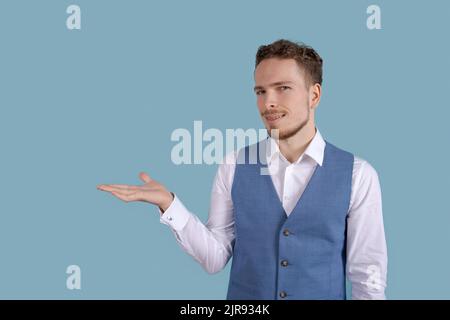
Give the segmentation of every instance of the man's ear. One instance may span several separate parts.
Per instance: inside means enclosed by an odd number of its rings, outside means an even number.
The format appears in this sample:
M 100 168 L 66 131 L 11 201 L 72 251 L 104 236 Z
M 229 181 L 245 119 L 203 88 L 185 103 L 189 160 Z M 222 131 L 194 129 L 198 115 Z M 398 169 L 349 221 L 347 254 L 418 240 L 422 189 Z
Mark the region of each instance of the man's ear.
M 309 87 L 309 96 L 310 100 L 309 102 L 312 109 L 315 109 L 318 105 L 320 102 L 322 89 L 321 91 L 321 85 L 318 83 L 317 83 Z

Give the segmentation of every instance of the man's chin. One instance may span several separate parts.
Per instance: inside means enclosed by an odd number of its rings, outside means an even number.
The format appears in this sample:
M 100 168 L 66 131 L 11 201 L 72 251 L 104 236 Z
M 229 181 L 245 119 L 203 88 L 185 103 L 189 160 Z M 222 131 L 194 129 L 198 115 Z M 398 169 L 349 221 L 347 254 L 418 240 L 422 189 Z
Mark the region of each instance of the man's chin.
M 294 136 L 304 128 L 304 125 L 303 125 L 291 130 L 284 128 L 282 129 L 278 127 L 274 128 L 273 127 L 268 130 L 267 130 L 270 137 L 271 137 L 276 140 L 286 140 Z
M 281 139 L 279 138 L 283 136 L 283 130 L 277 127 L 271 127 L 267 128 L 266 126 L 266 129 L 268 133 L 269 136 L 276 139 Z

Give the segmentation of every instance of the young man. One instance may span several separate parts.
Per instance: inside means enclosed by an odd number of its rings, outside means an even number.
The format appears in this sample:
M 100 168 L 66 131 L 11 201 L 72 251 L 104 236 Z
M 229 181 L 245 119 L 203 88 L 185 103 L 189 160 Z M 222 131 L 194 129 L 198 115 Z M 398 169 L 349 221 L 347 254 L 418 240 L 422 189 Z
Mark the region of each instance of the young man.
M 315 124 L 315 111 L 320 101 L 322 90 L 322 60 L 312 47 L 286 40 L 279 40 L 258 49 L 254 75 L 258 109 L 269 135 L 267 139 L 227 155 L 224 163 L 219 166 L 213 185 L 209 215 L 206 225 L 184 207 L 179 198 L 145 173 L 139 174 L 145 185 L 139 186 L 117 185 L 99 185 L 98 189 L 109 192 L 125 201 L 145 201 L 159 206 L 162 222 L 170 227 L 181 247 L 203 266 L 208 273 L 215 273 L 223 269 L 233 255 L 227 299 L 346 299 L 346 275 L 352 284 L 352 299 L 385 299 L 387 264 L 387 253 L 382 214 L 381 192 L 377 173 L 368 162 L 335 146 L 323 139 Z M 251 154 L 259 154 L 257 164 L 239 161 L 245 155 L 247 160 Z M 267 168 L 269 174 L 260 174 L 263 167 Z

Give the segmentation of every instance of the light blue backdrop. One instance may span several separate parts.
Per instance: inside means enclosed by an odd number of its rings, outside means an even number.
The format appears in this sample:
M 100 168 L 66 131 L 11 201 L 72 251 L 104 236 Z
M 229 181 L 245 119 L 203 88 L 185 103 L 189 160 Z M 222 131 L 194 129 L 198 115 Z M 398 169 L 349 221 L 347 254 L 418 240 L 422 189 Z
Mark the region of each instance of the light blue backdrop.
M 171 132 L 178 127 L 193 130 L 193 120 L 202 120 L 204 128 L 262 128 L 252 90 L 254 58 L 258 46 L 282 38 L 304 42 L 314 47 L 324 58 L 324 95 L 316 115 L 317 126 L 327 140 L 369 161 L 378 172 L 382 188 L 385 225 L 389 252 L 388 299 L 450 298 L 449 140 L 449 44 L 450 2 L 446 1 L 139 1 L 1 1 L 0 8 L 0 135 L 1 143 L 0 194 L 0 298 L 125 299 L 225 299 L 230 264 L 219 274 L 209 275 L 179 247 L 169 229 L 159 222 L 157 208 L 145 203 L 125 203 L 96 189 L 98 183 L 139 183 L 137 174 L 143 169 L 175 192 L 190 210 L 206 221 L 212 182 L 217 166 L 199 165 L 175 166 L 169 158 L 175 142 L 170 141 Z M 82 271 L 82 290 L 66 289 L 66 266 L 78 264 Z M 368 30 L 366 9 L 371 3 L 381 6 L 382 30 Z M 71 3 L 81 6 L 81 30 L 66 29 L 67 8 Z

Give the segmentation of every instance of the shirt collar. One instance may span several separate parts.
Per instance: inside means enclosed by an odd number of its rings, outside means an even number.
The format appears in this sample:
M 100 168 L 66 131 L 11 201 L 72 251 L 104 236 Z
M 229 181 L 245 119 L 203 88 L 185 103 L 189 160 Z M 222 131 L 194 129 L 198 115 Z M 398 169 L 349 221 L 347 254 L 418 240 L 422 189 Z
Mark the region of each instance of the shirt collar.
M 302 160 L 304 155 L 306 155 L 316 162 L 318 164 L 322 167 L 325 146 L 325 142 L 319 130 L 316 126 L 316 133 L 304 152 L 304 154 L 299 157 L 295 163 L 296 164 Z M 270 164 L 274 160 L 276 156 L 280 156 L 285 157 L 281 154 L 277 141 L 271 137 L 269 135 L 266 141 L 271 144 L 267 151 L 266 155 L 267 157 L 267 163 Z

